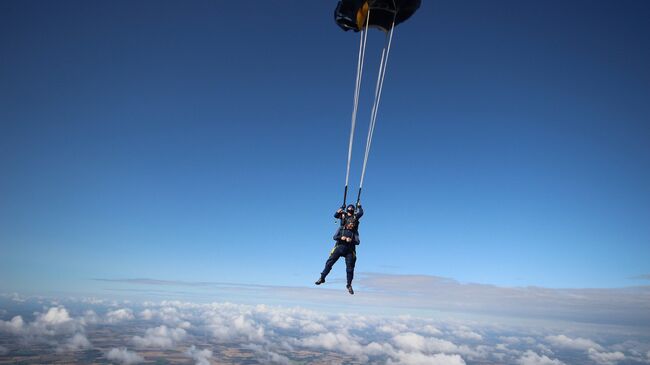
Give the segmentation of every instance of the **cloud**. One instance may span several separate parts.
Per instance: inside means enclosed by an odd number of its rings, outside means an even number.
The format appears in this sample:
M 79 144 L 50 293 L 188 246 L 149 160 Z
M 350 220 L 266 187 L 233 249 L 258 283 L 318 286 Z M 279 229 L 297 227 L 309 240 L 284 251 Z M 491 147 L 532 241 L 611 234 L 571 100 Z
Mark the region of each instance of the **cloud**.
M 61 352 L 70 351 L 77 351 L 91 348 L 92 346 L 90 342 L 85 335 L 80 333 L 76 333 L 73 337 L 68 340 L 64 345 L 60 346 L 57 350 Z
M 640 275 L 632 277 L 632 279 L 645 280 L 650 280 L 650 274 L 642 274 L 644 275 Z
M 94 324 L 100 322 L 100 318 L 99 317 L 93 310 L 86 310 L 84 313 L 83 317 L 81 318 L 83 325 Z
M 213 336 L 221 340 L 246 340 L 253 343 L 264 341 L 265 329 L 263 324 L 258 322 L 252 317 L 250 313 L 244 312 L 240 312 L 235 308 L 225 306 L 221 306 L 221 310 L 217 307 L 210 308 L 204 315 L 205 316 L 210 330 Z
M 242 346 L 245 348 L 253 351 L 256 353 L 258 361 L 264 364 L 291 365 L 293 363 L 290 359 L 285 356 L 279 354 L 269 349 L 264 346 L 256 344 L 249 344 Z
M 81 298 L 81 302 L 84 303 L 88 304 L 97 305 L 105 304 L 106 302 L 106 300 L 98 298 L 92 297 L 83 297 L 85 298 Z
M 129 365 L 144 362 L 144 358 L 134 352 L 129 351 L 125 348 L 112 348 L 106 355 L 107 359 L 118 362 L 124 365 Z
M 121 308 L 123 309 L 112 310 L 114 311 L 109 311 L 106 315 L 106 322 L 109 323 L 113 324 L 128 320 L 132 320 L 135 318 L 131 309 L 125 308 Z
M 69 313 L 64 306 L 50 307 L 46 313 L 38 313 L 34 322 L 30 323 L 28 330 L 33 334 L 38 335 L 44 335 L 71 334 L 80 331 L 83 327 L 83 322 L 70 317 Z
M 350 305 L 367 310 L 373 309 L 383 312 L 388 308 L 397 309 L 435 310 L 540 319 L 565 320 L 604 324 L 633 325 L 650 326 L 650 286 L 643 286 L 624 288 L 584 289 L 559 289 L 535 287 L 508 287 L 471 283 L 461 283 L 453 279 L 424 275 L 400 275 L 377 273 L 359 273 L 357 277 L 357 290 L 364 295 L 356 297 L 353 305 L 337 291 L 321 288 L 251 285 L 216 282 L 188 282 L 148 279 L 98 280 L 142 287 L 152 287 L 158 292 L 164 292 L 165 287 L 199 291 L 207 289 L 225 295 L 248 295 L 280 301 L 294 302 L 298 295 L 303 302 L 318 304 L 325 302 L 331 305 Z
M 588 349 L 588 355 L 590 359 L 591 359 L 598 364 L 603 365 L 616 365 L 620 361 L 622 361 L 626 359 L 625 355 L 621 352 L 618 351 L 614 352 L 600 352 L 592 348 Z
M 556 347 L 567 349 L 582 350 L 586 351 L 590 349 L 602 350 L 602 347 L 598 344 L 591 340 L 583 338 L 577 338 L 573 339 L 564 335 L 557 335 L 555 336 L 547 336 L 545 339 L 551 344 Z
M 24 322 L 21 316 L 15 316 L 9 321 L 0 321 L 0 331 L 9 333 L 14 334 L 19 334 L 23 332 L 24 328 Z
M 140 317 L 145 320 L 152 320 L 154 317 L 156 313 L 150 309 L 147 308 L 141 312 L 140 313 Z
M 83 329 L 84 323 L 83 321 L 71 318 L 65 307 L 60 306 L 50 308 L 44 313 L 36 313 L 34 321 L 27 323 L 23 320 L 22 316 L 15 316 L 9 321 L 0 321 L 0 332 L 7 332 L 14 335 L 27 336 L 51 336 L 65 334 L 72 334 Z
M 115 306 L 111 303 L 96 304 L 72 305 L 73 313 L 60 304 L 35 314 L 31 322 L 23 321 L 23 316 L 0 322 L 2 332 L 15 332 L 21 336 L 3 336 L 3 346 L 15 349 L 37 340 L 40 348 L 56 349 L 60 352 L 81 350 L 98 346 L 104 351 L 102 338 L 112 338 L 113 362 L 144 361 L 139 354 L 126 350 L 127 345 L 149 350 L 162 349 L 200 365 L 213 361 L 210 345 L 226 349 L 236 344 L 251 361 L 269 364 L 290 364 L 314 357 L 314 361 L 334 363 L 413 364 L 455 364 L 476 363 L 532 365 L 594 364 L 601 365 L 615 365 L 621 361 L 646 361 L 645 354 L 650 348 L 650 344 L 633 329 L 622 327 L 585 325 L 571 322 L 510 321 L 499 317 L 461 317 L 438 313 L 425 316 L 410 316 L 372 315 L 364 313 L 342 313 L 318 311 L 297 307 L 224 303 L 198 303 L 175 301 Z M 147 318 L 147 322 L 122 320 L 108 327 L 108 313 L 99 319 L 89 305 L 102 314 L 109 309 L 117 319 L 137 312 L 138 318 Z M 598 338 L 601 345 L 588 338 Z
M 561 361 L 556 359 L 552 359 L 544 355 L 540 355 L 530 350 L 528 350 L 518 359 L 517 364 L 522 365 L 565 365 L 565 363 Z
M 342 353 L 359 357 L 365 360 L 366 359 L 365 355 L 364 346 L 355 338 L 345 333 L 326 332 L 314 336 L 310 336 L 300 340 L 296 344 L 304 347 L 320 349 L 324 349 L 332 351 L 337 351 Z
M 465 284 L 446 278 L 423 275 L 401 275 L 367 273 L 359 275 L 359 282 L 366 290 L 370 290 L 376 295 L 384 294 L 382 305 L 419 308 L 432 308 L 451 311 L 552 319 L 561 319 L 599 323 L 608 323 L 650 326 L 650 286 L 606 289 L 557 289 L 534 287 L 501 287 L 490 285 L 469 283 Z
M 422 333 L 431 335 L 436 336 L 442 335 L 443 334 L 440 330 L 433 326 L 429 324 L 427 324 L 418 329 L 418 331 Z
M 442 354 L 426 355 L 418 352 L 413 353 L 399 352 L 396 356 L 396 360 L 389 359 L 386 365 L 466 365 L 465 361 L 458 355 L 450 355 Z
M 482 341 L 483 339 L 482 335 L 479 334 L 466 328 L 462 328 L 462 329 L 455 330 L 451 333 L 455 336 L 459 338 L 469 340 Z
M 0 346 L 0 355 L 4 355 L 8 353 L 9 352 L 7 348 L 1 345 Z
M 10 300 L 14 302 L 21 303 L 25 302 L 27 299 L 27 298 L 17 293 L 2 293 L 0 296 L 1 296 Z
M 165 305 L 157 309 L 147 308 L 139 314 L 142 319 L 147 320 L 152 320 L 155 318 L 160 319 L 161 321 L 169 326 L 178 327 L 185 329 L 191 328 L 191 323 L 183 319 L 183 315 L 179 309 L 174 306 L 167 303 L 172 303 L 170 302 L 166 302 Z
M 415 351 L 429 353 L 436 353 L 459 354 L 474 356 L 478 355 L 478 353 L 467 346 L 463 345 L 459 346 L 450 341 L 433 337 L 426 337 L 410 332 L 406 332 L 393 337 L 392 342 L 399 348 L 408 351 Z
M 198 350 L 193 344 L 188 350 L 187 348 L 186 354 L 191 358 L 196 361 L 196 365 L 211 365 L 210 360 L 213 355 L 212 351 L 208 349 Z
M 52 325 L 54 326 L 63 324 L 68 322 L 72 320 L 69 315 L 68 311 L 63 307 L 52 307 L 44 314 L 39 315 L 37 321 L 39 321 L 46 325 Z
M 164 349 L 171 348 L 179 341 L 186 337 L 187 334 L 185 330 L 178 328 L 171 329 L 164 325 L 158 327 L 147 329 L 144 337 L 136 336 L 133 337 L 133 343 L 140 348 L 151 348 L 151 347 Z

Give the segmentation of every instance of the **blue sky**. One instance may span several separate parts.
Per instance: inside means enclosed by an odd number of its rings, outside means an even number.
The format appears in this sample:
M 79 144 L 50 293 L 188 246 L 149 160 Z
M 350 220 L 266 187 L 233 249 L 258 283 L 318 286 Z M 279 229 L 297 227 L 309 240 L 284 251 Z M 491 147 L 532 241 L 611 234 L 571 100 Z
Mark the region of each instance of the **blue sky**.
M 341 201 L 356 61 L 357 35 L 340 31 L 331 18 L 335 1 L 301 2 L 144 1 L 84 2 L 3 1 L 0 5 L 0 286 L 0 291 L 91 291 L 97 284 L 92 278 L 141 278 L 300 286 L 310 285 L 322 269 L 336 225 L 331 215 Z M 650 273 L 650 73 L 650 5 L 645 1 L 573 1 L 529 2 L 503 1 L 425 1 L 419 13 L 397 28 L 364 190 L 364 216 L 357 271 L 431 275 L 502 286 L 617 287 L 648 284 L 634 277 Z M 371 34 L 351 181 L 358 181 L 375 71 L 383 38 L 378 30 Z M 332 274 L 345 275 L 340 262 Z

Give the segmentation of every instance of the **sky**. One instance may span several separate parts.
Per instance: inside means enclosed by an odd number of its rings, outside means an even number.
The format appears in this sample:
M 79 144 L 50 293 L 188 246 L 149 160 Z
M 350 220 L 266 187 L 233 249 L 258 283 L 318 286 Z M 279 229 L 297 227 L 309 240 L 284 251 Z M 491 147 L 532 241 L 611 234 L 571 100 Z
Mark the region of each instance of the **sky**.
M 110 280 L 152 279 L 165 281 L 238 283 L 248 285 L 306 287 L 316 280 L 333 245 L 331 237 L 337 226 L 332 213 L 341 205 L 359 35 L 339 30 L 331 17 L 336 2 L 114 1 L 11 1 L 0 2 L 0 278 L 0 291 L 28 293 L 99 291 Z M 399 276 L 418 275 L 503 287 L 614 288 L 649 285 L 650 256 L 650 6 L 647 1 L 424 1 L 419 13 L 396 29 L 364 189 L 357 272 Z M 357 188 L 375 78 L 384 37 L 380 31 L 370 33 L 352 167 L 352 190 Z M 344 277 L 343 263 L 337 263 L 331 278 Z

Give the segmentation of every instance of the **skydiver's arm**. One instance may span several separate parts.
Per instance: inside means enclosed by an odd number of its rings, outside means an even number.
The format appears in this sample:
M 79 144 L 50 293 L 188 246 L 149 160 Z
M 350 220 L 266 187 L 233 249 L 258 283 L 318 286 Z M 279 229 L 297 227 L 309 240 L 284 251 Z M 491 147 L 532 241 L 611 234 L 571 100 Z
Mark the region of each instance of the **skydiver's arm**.
M 343 209 L 339 209 L 335 212 L 334 217 L 334 218 L 338 219 L 342 216 L 344 212 Z
M 358 205 L 357 208 L 356 216 L 358 220 L 359 219 L 363 216 L 364 212 L 362 206 L 360 205 Z

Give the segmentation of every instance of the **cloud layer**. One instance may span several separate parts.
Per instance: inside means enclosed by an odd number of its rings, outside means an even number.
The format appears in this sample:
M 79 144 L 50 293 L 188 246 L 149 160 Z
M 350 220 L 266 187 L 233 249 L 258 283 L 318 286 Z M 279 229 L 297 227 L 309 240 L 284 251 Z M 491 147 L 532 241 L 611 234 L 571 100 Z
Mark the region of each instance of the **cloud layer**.
M 324 288 L 300 287 L 282 287 L 255 285 L 240 285 L 231 283 L 189 282 L 144 279 L 104 280 L 100 281 L 146 288 L 154 288 L 159 291 L 168 288 L 184 288 L 188 290 L 216 292 L 228 296 L 247 295 L 279 301 L 294 302 L 299 297 L 301 302 L 317 305 L 324 302 L 334 305 L 356 306 L 368 310 L 383 310 L 387 308 L 399 310 L 434 310 L 528 318 L 577 321 L 604 324 L 631 325 L 650 327 L 650 286 L 603 289 L 557 289 L 534 287 L 500 287 L 492 285 L 459 282 L 451 279 L 424 275 L 395 275 L 372 273 L 361 273 L 355 282 L 358 289 L 353 303 L 338 290 L 327 290 L 334 284 L 326 283 Z
M 357 363 L 396 365 L 438 364 L 457 365 L 484 363 L 523 365 L 582 365 L 650 364 L 650 338 L 619 327 L 597 327 L 573 323 L 531 322 L 515 324 L 492 318 L 472 319 L 445 315 L 430 317 L 365 315 L 352 313 L 329 313 L 297 307 L 168 301 L 134 304 L 92 300 L 78 300 L 62 304 L 58 301 L 27 318 L 7 313 L 0 323 L 0 335 L 11 340 L 0 351 L 11 356 L 33 343 L 59 354 L 85 359 L 90 353 L 117 364 L 132 364 L 155 361 L 163 352 L 202 365 L 215 361 L 234 363 L 252 358 L 263 364 L 290 364 L 297 362 Z

